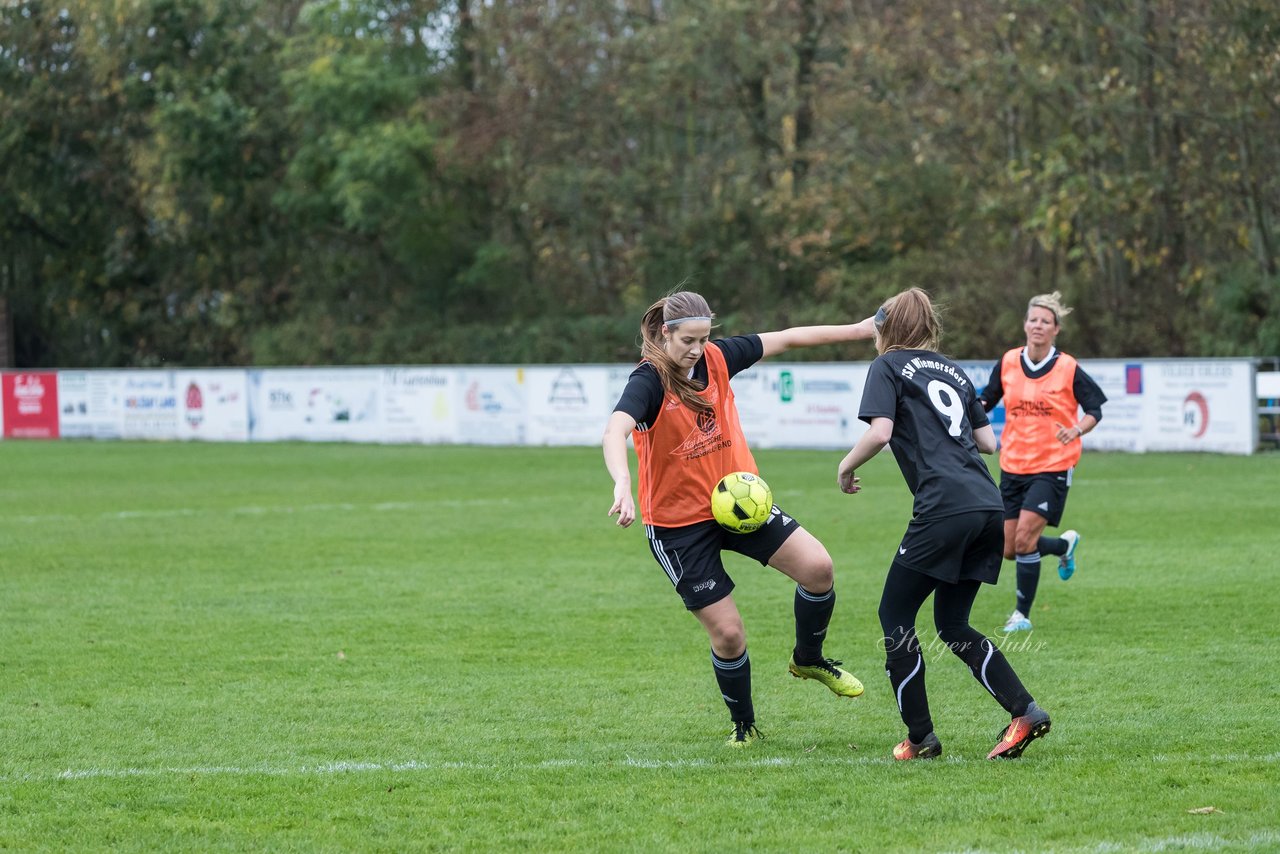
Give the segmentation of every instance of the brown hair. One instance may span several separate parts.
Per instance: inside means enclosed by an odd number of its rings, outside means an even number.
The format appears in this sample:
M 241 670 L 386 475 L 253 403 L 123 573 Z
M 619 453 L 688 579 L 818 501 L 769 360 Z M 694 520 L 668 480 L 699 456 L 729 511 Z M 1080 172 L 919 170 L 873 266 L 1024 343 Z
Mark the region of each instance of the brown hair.
M 662 328 L 665 323 L 671 329 L 682 321 L 694 318 L 714 319 L 714 315 L 705 299 L 697 293 L 686 291 L 678 291 L 661 298 L 646 311 L 641 324 L 642 343 L 641 348 L 642 357 L 654 366 L 666 391 L 677 396 L 681 402 L 696 412 L 704 412 L 712 410 L 712 405 L 698 394 L 705 385 L 688 377 L 686 371 L 669 356 L 664 347 Z
M 876 343 L 878 352 L 883 353 L 893 350 L 937 350 L 942 332 L 941 321 L 927 293 L 917 287 L 899 293 L 885 302 L 877 314 L 876 329 L 877 334 Z
M 1029 301 L 1027 311 L 1028 319 L 1032 308 L 1041 308 L 1049 310 L 1054 315 L 1056 324 L 1061 326 L 1062 318 L 1071 313 L 1073 309 L 1063 304 L 1061 292 L 1055 291 L 1051 293 L 1033 296 Z

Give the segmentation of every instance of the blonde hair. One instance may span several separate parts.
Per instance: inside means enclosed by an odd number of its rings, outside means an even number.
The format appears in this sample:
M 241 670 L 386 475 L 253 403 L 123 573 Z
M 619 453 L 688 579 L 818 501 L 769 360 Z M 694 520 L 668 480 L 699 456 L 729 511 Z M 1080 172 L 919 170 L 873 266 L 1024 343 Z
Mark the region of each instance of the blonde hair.
M 915 287 L 891 297 L 882 305 L 883 321 L 877 312 L 876 343 L 878 352 L 882 354 L 894 350 L 937 350 L 942 332 L 941 320 L 925 290 Z
M 1042 294 L 1034 296 L 1029 300 L 1027 310 L 1028 319 L 1032 308 L 1042 308 L 1050 311 L 1054 315 L 1056 324 L 1060 326 L 1063 318 L 1072 312 L 1072 308 L 1063 304 L 1061 292 L 1055 291 L 1048 294 Z
M 715 316 L 706 300 L 699 294 L 688 291 L 679 291 L 661 298 L 647 310 L 641 322 L 642 358 L 652 364 L 659 374 L 664 390 L 677 396 L 683 404 L 696 412 L 707 412 L 713 410 L 713 405 L 698 394 L 705 386 L 687 376 L 686 371 L 666 353 L 662 331 L 664 325 L 670 330 L 681 323 L 693 319 L 714 320 Z

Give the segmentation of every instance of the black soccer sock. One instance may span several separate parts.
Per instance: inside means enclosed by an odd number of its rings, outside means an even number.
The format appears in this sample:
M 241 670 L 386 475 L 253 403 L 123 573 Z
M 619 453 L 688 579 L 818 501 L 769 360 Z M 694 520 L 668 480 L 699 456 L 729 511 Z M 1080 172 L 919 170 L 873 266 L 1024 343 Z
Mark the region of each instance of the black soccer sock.
M 1048 554 L 1061 557 L 1067 553 L 1068 545 L 1066 541 L 1060 537 L 1056 537 L 1040 536 L 1038 542 L 1038 551 L 1042 554 Z
M 711 656 L 715 675 L 723 698 L 730 712 L 732 721 L 751 723 L 755 721 L 752 699 L 750 665 L 749 654 L 745 651 L 738 659 L 728 660 L 719 658 L 713 650 Z
M 1041 554 L 1037 551 L 1029 554 L 1020 554 L 1016 556 L 1016 565 L 1017 587 L 1016 594 L 1017 610 L 1025 616 L 1029 616 L 1035 597 L 1041 570 Z
M 794 657 L 797 665 L 811 665 L 820 662 L 823 658 L 822 652 L 823 644 L 834 608 L 835 600 L 834 586 L 824 594 L 813 594 L 797 584 L 794 600 L 796 643 L 794 650 Z
M 929 709 L 925 684 L 925 662 L 917 644 L 913 643 L 915 653 L 886 658 L 886 673 L 891 683 L 901 716 L 908 729 L 908 736 L 913 743 L 920 744 L 934 729 Z
M 974 676 L 1013 717 L 1024 714 L 1031 698 L 1007 660 L 993 642 L 971 626 L 969 622 L 972 605 L 980 587 L 977 581 L 963 581 L 954 585 L 940 585 L 935 597 L 935 623 L 940 639 L 967 665 Z
M 886 669 L 902 719 L 907 726 L 910 740 L 918 744 L 933 731 L 925 684 L 925 664 L 915 629 L 915 619 L 921 605 L 939 584 L 936 580 L 895 563 L 890 566 L 878 611 L 886 654 Z
M 970 626 L 966 625 L 958 628 L 948 627 L 945 631 L 940 627 L 940 638 L 948 645 L 952 652 L 968 666 L 972 674 L 1013 718 L 1024 714 L 1032 698 L 1005 657 L 992 641 Z

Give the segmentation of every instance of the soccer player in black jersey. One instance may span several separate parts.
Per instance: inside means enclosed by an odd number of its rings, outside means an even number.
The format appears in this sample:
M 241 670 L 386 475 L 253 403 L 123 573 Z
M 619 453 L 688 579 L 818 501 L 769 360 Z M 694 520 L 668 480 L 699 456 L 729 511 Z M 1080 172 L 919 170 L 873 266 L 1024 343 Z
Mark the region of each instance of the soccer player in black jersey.
M 981 583 L 996 584 L 1003 555 L 1002 503 L 1000 493 L 981 455 L 996 451 L 994 432 L 969 378 L 954 362 L 937 352 L 941 327 L 928 295 L 917 287 L 894 296 L 883 305 L 875 319 L 877 357 L 869 371 L 858 416 L 870 426 L 838 466 L 838 484 L 844 493 L 854 494 L 862 490 L 855 472 L 888 444 L 914 497 L 913 515 L 889 569 L 879 608 L 886 652 L 886 670 L 909 736 L 892 750 L 895 760 L 935 758 L 943 752 L 931 719 L 925 685 L 925 662 L 915 630 L 916 615 L 928 595 L 934 594 L 934 620 L 940 638 L 1013 718 L 987 758 L 1017 758 L 1032 740 L 1050 731 L 1050 716 L 1035 703 L 1000 650 L 969 624 L 969 615 Z

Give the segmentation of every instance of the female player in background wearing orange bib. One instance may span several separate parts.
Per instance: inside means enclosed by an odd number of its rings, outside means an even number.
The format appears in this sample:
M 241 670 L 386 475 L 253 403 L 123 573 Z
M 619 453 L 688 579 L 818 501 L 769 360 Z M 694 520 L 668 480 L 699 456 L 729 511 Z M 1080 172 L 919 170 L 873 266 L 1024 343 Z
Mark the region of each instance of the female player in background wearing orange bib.
M 1081 456 L 1081 438 L 1101 420 L 1105 394 L 1073 357 L 1056 349 L 1055 340 L 1061 329 L 1061 320 L 1072 310 L 1062 304 L 1059 291 L 1030 298 L 1024 325 L 1027 345 L 1007 351 L 994 369 L 980 399 L 989 413 L 1003 397 L 1007 414 L 1000 447 L 1001 491 L 1004 508 L 1004 558 L 1016 561 L 1017 587 L 1015 609 L 1004 626 L 1006 632 L 1031 630 L 1029 616 L 1038 585 L 1043 554 L 1058 556 L 1060 578 L 1067 581 L 1076 570 L 1076 553 L 1081 537 L 1075 530 L 1066 530 L 1061 537 L 1043 537 L 1045 526 L 1060 524 L 1074 469 Z
M 777 569 L 797 583 L 794 600 L 796 642 L 788 669 L 794 676 L 818 680 L 839 696 L 854 697 L 864 692 L 860 682 L 821 651 L 835 601 L 832 558 L 822 544 L 776 503 L 769 521 L 753 533 L 729 533 L 713 520 L 710 504 L 712 490 L 723 476 L 736 471 L 759 472 L 742 432 L 730 378 L 764 358 L 796 348 L 873 338 L 871 317 L 857 324 L 803 327 L 710 340 L 714 315 L 704 297 L 688 291 L 673 293 L 650 306 L 642 321 L 642 361 L 632 373 L 602 436 L 604 459 L 615 486 L 609 516 L 618 515 L 617 525 L 628 528 L 636 519 L 626 442 L 632 437 L 638 458 L 640 512 L 651 553 L 709 637 L 714 674 L 734 725 L 727 743 L 740 748 L 758 739 L 751 689 L 751 671 L 742 619 L 732 596 L 734 584 L 722 565 L 721 550 L 729 549 Z

